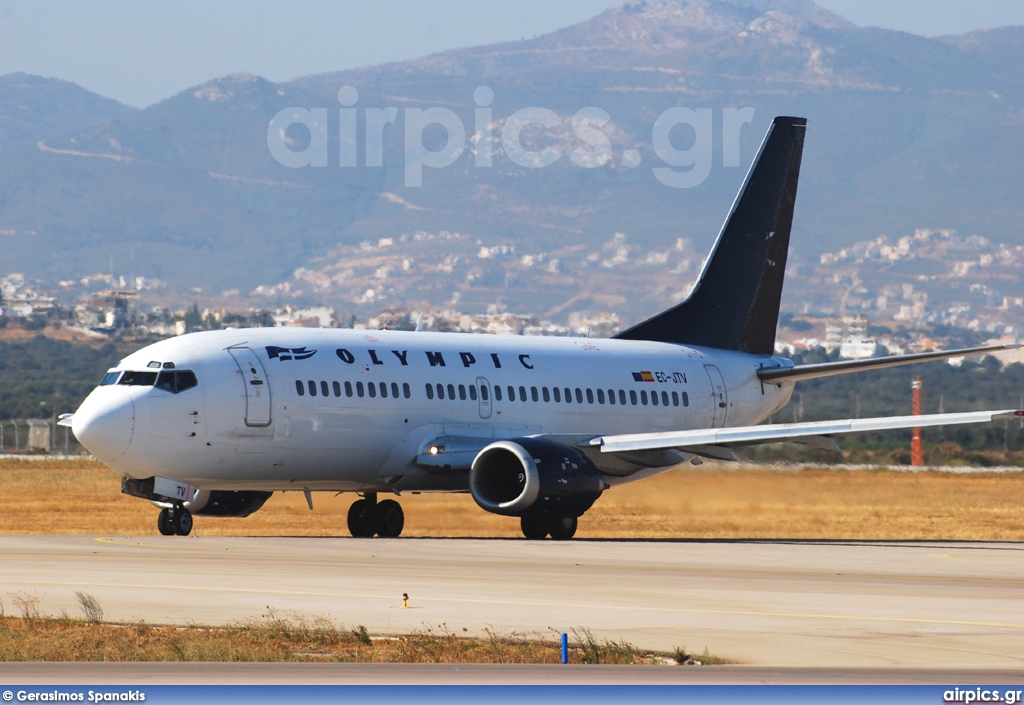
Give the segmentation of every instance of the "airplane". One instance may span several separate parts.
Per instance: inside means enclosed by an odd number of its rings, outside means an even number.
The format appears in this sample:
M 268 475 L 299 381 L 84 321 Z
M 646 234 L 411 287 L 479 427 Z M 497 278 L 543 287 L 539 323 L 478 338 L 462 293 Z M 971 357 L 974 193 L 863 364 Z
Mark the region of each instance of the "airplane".
M 1024 410 L 1003 410 L 780 424 L 761 423 L 786 405 L 800 380 L 1018 347 L 1003 345 L 804 365 L 776 355 L 774 346 L 806 125 L 805 118 L 775 117 L 696 282 L 683 302 L 608 339 L 505 336 L 380 330 L 260 328 L 198 332 L 157 342 L 127 356 L 111 368 L 75 412 L 62 420 L 91 454 L 122 475 L 122 491 L 159 506 L 158 529 L 163 535 L 189 535 L 195 515 L 245 517 L 261 508 L 274 491 L 302 491 L 312 511 L 312 492 L 357 493 L 346 519 L 352 537 L 399 537 L 405 525 L 400 502 L 377 496 L 427 492 L 469 492 L 483 511 L 518 518 L 525 538 L 566 540 L 575 536 L 579 518 L 610 488 L 706 458 L 732 460 L 737 446 L 790 441 L 839 450 L 833 437 L 845 433 L 980 422 L 1024 415 Z

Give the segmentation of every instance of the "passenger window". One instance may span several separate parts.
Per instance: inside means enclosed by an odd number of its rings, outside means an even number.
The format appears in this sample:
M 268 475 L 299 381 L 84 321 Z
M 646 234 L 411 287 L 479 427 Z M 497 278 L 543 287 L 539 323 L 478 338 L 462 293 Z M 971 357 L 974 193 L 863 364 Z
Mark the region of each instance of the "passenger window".
M 456 397 L 455 392 L 455 388 L 453 384 L 447 384 L 448 398 L 451 400 L 455 400 Z M 463 397 L 464 399 L 464 394 Z
M 99 385 L 102 386 L 116 384 L 117 380 L 121 373 L 120 371 L 115 371 L 113 372 L 107 372 L 103 377 Z
M 358 398 L 363 398 L 365 393 L 363 383 L 360 381 L 356 383 L 356 390 Z
M 513 386 L 509 385 L 507 388 L 508 396 L 508 400 L 513 403 L 516 399 L 515 390 Z
M 572 393 L 570 388 L 565 388 L 564 391 L 564 398 L 566 403 L 572 403 Z
M 371 382 L 367 384 L 367 391 L 370 398 L 376 398 L 376 385 Z
M 637 398 L 637 394 L 635 390 L 630 390 L 629 393 L 630 400 L 631 404 L 635 406 L 638 402 Z
M 411 389 L 409 384 L 407 383 L 403 383 L 403 389 L 404 397 L 407 399 L 411 398 Z
M 397 399 L 399 396 L 399 388 L 397 382 L 392 382 L 391 385 L 392 397 Z
M 556 403 L 561 403 L 561 395 L 560 388 L 554 386 L 553 390 L 553 398 Z
M 651 401 L 652 405 L 656 406 L 659 404 L 658 397 L 658 392 L 656 391 L 652 391 L 651 394 Z
M 388 398 L 388 390 L 387 383 L 382 382 L 379 383 L 380 387 L 380 394 L 381 398 Z
M 332 386 L 333 392 L 335 397 L 341 397 L 341 384 L 337 381 L 333 381 Z
M 425 389 L 426 395 L 428 400 L 433 400 L 434 394 L 433 387 L 431 383 L 425 383 Z
M 438 399 L 443 400 L 445 399 L 444 387 L 441 383 L 437 383 L 436 386 Z
M 648 403 L 647 391 L 642 389 L 640 393 L 641 397 L 641 403 L 646 406 Z
M 484 402 L 489 400 L 489 389 L 487 385 L 480 385 L 480 392 L 481 398 Z
M 604 390 L 599 388 L 597 391 L 597 397 L 599 405 L 604 405 L 605 401 Z
M 669 404 L 668 394 L 665 390 L 661 392 L 662 402 L 663 406 L 668 406 Z
M 677 392 L 673 391 L 671 394 L 672 400 L 672 405 L 676 407 L 680 406 L 679 405 L 679 397 Z
M 298 396 L 304 396 L 305 390 L 302 380 L 296 380 L 295 385 Z
M 471 400 L 476 401 L 478 398 L 476 385 L 469 385 L 469 395 Z
M 315 382 L 313 380 L 309 380 L 307 383 L 309 394 L 311 396 L 317 396 L 317 390 Z
M 460 400 L 466 400 L 467 396 L 465 385 L 459 383 L 458 387 Z
M 689 404 L 688 395 L 686 391 L 682 392 L 682 398 L 683 406 L 687 408 Z
M 575 392 L 576 402 L 582 404 L 583 402 L 583 396 L 582 392 L 580 388 L 575 388 Z
M 502 401 L 502 389 L 499 384 L 494 387 L 494 397 L 496 401 Z
M 353 397 L 353 391 L 352 384 L 350 381 L 346 381 L 344 387 L 345 385 L 345 391 L 346 397 Z
M 588 404 L 593 404 L 594 402 L 594 395 L 592 389 L 588 388 L 586 390 L 586 396 Z
M 619 400 L 621 405 L 626 405 L 627 403 L 626 398 L 626 394 L 624 390 L 620 389 L 619 392 Z M 634 398 L 633 404 L 636 403 Z M 635 392 L 634 393 L 633 393 L 635 398 Z
M 615 390 L 609 388 L 608 393 L 608 400 L 609 404 L 613 405 L 616 403 L 616 399 Z
M 525 402 L 527 399 L 526 390 L 525 386 L 520 385 L 519 388 L 519 395 L 520 401 L 521 401 Z
M 534 402 L 538 402 L 539 400 L 539 395 L 537 387 L 533 386 L 535 387 L 531 387 L 531 397 Z
M 320 385 L 321 387 L 321 392 L 322 396 L 326 397 L 330 396 L 328 384 L 326 381 L 321 381 Z
M 546 386 L 541 388 L 542 396 L 544 402 L 550 402 L 550 394 L 549 390 Z

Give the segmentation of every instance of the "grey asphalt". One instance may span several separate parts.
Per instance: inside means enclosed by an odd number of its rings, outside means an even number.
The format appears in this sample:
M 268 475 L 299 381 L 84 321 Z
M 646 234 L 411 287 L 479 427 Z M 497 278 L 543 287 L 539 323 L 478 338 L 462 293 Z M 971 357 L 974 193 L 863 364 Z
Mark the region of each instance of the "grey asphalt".
M 556 639 L 559 632 L 587 629 L 598 639 L 625 640 L 643 648 L 671 651 L 676 645 L 699 653 L 704 649 L 744 666 L 777 674 L 804 671 L 864 674 L 995 671 L 1006 677 L 1024 671 L 1024 543 L 843 541 L 553 541 L 433 539 L 1 536 L 0 545 L 0 595 L 9 614 L 18 613 L 13 596 L 35 595 L 42 613 L 81 615 L 75 592 L 89 593 L 101 603 L 107 620 L 171 624 L 219 624 L 257 618 L 271 610 L 283 617 L 326 617 L 341 625 L 365 625 L 372 635 L 427 629 L 479 634 L 484 631 Z M 410 594 L 409 608 L 401 608 L 402 592 Z

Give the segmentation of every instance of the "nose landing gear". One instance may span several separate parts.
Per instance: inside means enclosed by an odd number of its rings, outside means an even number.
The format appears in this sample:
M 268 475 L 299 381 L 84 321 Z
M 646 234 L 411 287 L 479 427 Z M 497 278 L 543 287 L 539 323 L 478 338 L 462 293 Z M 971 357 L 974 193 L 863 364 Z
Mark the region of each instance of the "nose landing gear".
M 158 517 L 157 525 L 160 533 L 165 536 L 174 535 L 185 536 L 189 535 L 193 527 L 193 518 L 191 512 L 183 506 L 174 506 L 176 507 L 162 509 Z
M 377 495 L 373 492 L 366 492 L 363 497 L 352 504 L 348 513 L 347 521 L 349 530 L 353 537 L 370 538 L 375 535 L 388 538 L 399 537 L 404 527 L 404 513 L 399 503 L 390 499 L 377 502 Z

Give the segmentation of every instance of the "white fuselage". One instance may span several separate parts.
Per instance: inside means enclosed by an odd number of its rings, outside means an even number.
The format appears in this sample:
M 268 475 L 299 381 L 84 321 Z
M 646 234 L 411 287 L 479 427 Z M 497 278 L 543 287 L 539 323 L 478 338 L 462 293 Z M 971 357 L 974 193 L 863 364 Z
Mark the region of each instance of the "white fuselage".
M 111 373 L 136 372 L 136 384 L 124 384 L 125 375 L 111 374 L 91 393 L 73 417 L 73 430 L 86 448 L 113 469 L 136 478 L 162 476 L 208 489 L 376 491 L 466 491 L 467 474 L 430 472 L 415 463 L 424 446 L 439 437 L 505 439 L 537 434 L 575 436 L 663 431 L 756 424 L 787 404 L 793 385 L 763 385 L 755 375 L 759 366 L 781 362 L 768 357 L 642 341 L 328 329 L 266 328 L 191 334 L 150 345 L 122 360 Z M 147 373 L 194 372 L 196 385 L 178 392 L 145 383 Z M 611 483 L 630 479 L 623 471 Z

